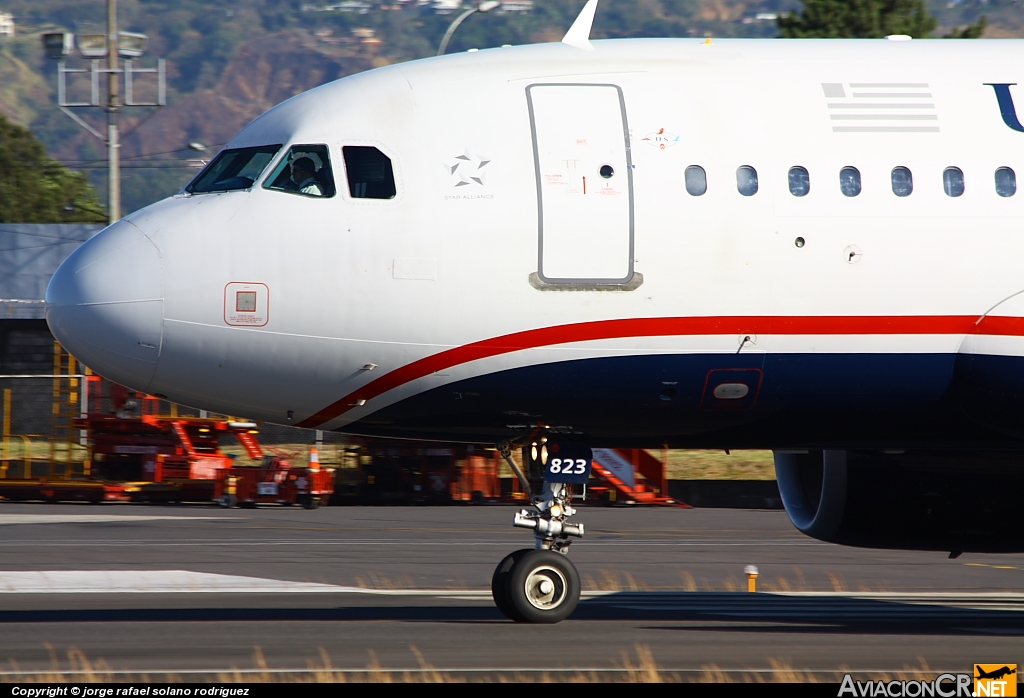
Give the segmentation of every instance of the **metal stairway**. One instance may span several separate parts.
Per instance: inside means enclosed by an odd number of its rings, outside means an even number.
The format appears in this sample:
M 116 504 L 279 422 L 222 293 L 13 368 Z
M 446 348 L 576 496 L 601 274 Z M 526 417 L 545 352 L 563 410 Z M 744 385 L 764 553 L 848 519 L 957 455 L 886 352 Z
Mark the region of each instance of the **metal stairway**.
M 667 496 L 668 482 L 663 463 L 643 449 L 594 449 L 592 476 L 603 483 L 607 488 L 609 501 L 676 506 L 688 506 Z

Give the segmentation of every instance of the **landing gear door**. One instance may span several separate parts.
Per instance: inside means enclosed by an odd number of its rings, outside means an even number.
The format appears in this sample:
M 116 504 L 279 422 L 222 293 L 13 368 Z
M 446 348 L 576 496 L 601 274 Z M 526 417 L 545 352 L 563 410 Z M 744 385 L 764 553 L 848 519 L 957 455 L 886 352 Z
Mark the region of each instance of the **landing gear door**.
M 621 89 L 615 85 L 591 84 L 543 84 L 528 86 L 527 92 L 532 128 L 539 205 L 539 280 L 546 284 L 621 284 L 629 282 L 633 275 L 633 197 L 631 164 L 625 107 Z

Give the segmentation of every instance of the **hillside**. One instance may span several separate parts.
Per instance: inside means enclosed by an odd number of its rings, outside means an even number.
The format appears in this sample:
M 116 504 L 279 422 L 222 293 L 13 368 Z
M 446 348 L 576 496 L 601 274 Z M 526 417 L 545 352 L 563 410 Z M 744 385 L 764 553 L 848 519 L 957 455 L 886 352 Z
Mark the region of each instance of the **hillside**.
M 200 154 L 187 148 L 196 141 L 215 149 L 254 117 L 290 96 L 322 83 L 376 66 L 432 55 L 452 15 L 437 2 L 394 0 L 394 4 L 380 4 L 366 0 L 249 0 L 243 4 L 230 0 L 120 0 L 120 28 L 149 34 L 146 66 L 159 56 L 168 60 L 168 106 L 158 110 L 128 109 L 124 119 L 124 205 L 127 212 L 174 192 L 194 174 Z M 0 113 L 33 130 L 57 159 L 88 173 L 102 195 L 105 191 L 104 145 L 55 108 L 56 65 L 42 56 L 38 34 L 59 29 L 78 32 L 102 31 L 105 0 L 0 0 L 0 10 L 15 14 L 19 33 L 14 37 L 0 37 Z M 771 14 L 799 8 L 798 0 L 603 0 L 593 28 L 595 37 L 660 36 L 774 36 L 777 32 Z M 582 5 L 582 0 L 519 0 L 518 10 L 473 16 L 460 27 L 449 50 L 558 40 Z M 939 20 L 938 37 L 985 14 L 990 19 L 985 37 L 1024 36 L 1024 0 L 962 0 L 958 2 L 932 1 L 929 8 Z M 98 126 L 104 122 L 101 109 L 77 112 Z

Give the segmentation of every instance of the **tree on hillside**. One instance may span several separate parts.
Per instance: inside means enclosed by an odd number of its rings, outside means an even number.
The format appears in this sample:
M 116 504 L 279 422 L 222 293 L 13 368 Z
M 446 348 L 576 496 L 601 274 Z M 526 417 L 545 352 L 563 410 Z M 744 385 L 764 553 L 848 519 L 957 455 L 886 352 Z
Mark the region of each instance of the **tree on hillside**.
M 92 188 L 84 175 L 70 171 L 48 155 L 44 147 L 29 130 L 12 123 L 0 114 L 0 222 L 37 223 L 106 222 L 106 216 Z
M 782 15 L 776 20 L 782 38 L 880 38 L 890 35 L 907 35 L 917 38 L 925 37 L 935 30 L 937 22 L 927 11 L 924 0 L 804 0 L 803 13 Z M 983 15 L 976 23 L 954 28 L 944 38 L 979 38 L 987 26 L 987 17 Z
M 908 35 L 916 38 L 927 36 L 936 28 L 936 21 L 927 11 L 924 0 L 805 0 L 803 12 L 799 14 L 780 15 L 777 21 L 781 36 L 785 38 L 880 38 L 890 35 Z
M 970 24 L 963 27 L 954 27 L 951 33 L 946 35 L 945 38 L 968 38 L 966 39 L 980 38 L 988 24 L 988 19 L 986 15 L 982 15 L 976 23 Z

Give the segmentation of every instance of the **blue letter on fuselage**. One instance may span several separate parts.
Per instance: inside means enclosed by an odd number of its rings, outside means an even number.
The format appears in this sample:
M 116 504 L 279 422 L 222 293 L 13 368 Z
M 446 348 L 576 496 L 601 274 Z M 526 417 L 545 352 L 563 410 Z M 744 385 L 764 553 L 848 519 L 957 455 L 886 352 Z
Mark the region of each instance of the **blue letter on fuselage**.
M 1019 132 L 1024 132 L 1024 127 L 1017 116 L 1012 96 L 1009 88 L 1017 83 L 984 83 L 987 85 L 991 85 L 995 91 L 1003 121 L 1010 128 Z

